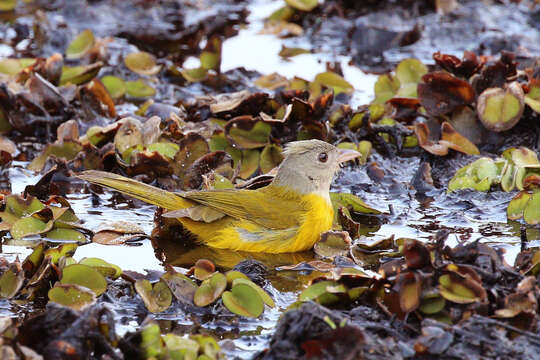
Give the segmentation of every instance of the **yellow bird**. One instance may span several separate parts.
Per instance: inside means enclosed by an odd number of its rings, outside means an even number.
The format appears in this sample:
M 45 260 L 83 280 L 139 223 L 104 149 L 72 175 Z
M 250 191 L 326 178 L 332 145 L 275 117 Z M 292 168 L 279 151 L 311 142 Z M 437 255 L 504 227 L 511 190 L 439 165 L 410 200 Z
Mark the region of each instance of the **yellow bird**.
M 108 187 L 144 201 L 171 210 L 164 215 L 177 218 L 188 231 L 195 235 L 201 243 L 217 248 L 254 252 L 279 253 L 304 251 L 310 249 L 319 239 L 321 233 L 331 229 L 333 218 L 333 209 L 329 195 L 331 182 L 341 163 L 355 158 L 361 154 L 353 150 L 344 150 L 319 140 L 303 140 L 289 143 L 284 152 L 284 158 L 277 171 L 275 178 L 268 186 L 254 190 L 227 189 L 223 190 L 191 191 L 176 193 L 170 192 L 115 174 L 92 170 L 83 172 L 77 176 L 92 183 Z

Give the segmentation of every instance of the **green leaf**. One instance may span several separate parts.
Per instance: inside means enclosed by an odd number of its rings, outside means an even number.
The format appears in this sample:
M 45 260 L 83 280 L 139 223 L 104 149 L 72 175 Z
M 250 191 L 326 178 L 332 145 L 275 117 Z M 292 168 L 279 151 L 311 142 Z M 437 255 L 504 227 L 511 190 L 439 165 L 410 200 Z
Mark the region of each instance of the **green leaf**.
M 95 77 L 103 65 L 102 61 L 93 64 L 76 66 L 65 66 L 62 68 L 62 72 L 59 83 L 61 86 L 70 83 L 76 85 L 80 85 L 85 83 L 89 81 Z
M 109 93 L 112 98 L 115 99 L 122 97 L 126 92 L 126 84 L 124 80 L 118 77 L 110 75 L 108 75 L 101 78 L 101 81 Z
M 192 82 L 200 82 L 206 80 L 208 76 L 208 70 L 202 67 L 198 67 L 200 68 L 188 69 L 182 69 L 181 74 L 187 81 Z
M 536 191 L 532 196 L 530 200 L 528 201 L 524 210 L 523 217 L 525 221 L 529 224 L 535 225 L 540 223 L 540 191 Z
M 522 115 L 524 108 L 524 94 L 522 88 L 516 81 L 508 85 L 506 89 L 498 88 L 490 88 L 481 93 L 477 100 L 477 111 L 478 117 L 487 129 L 498 132 L 508 130 L 517 124 Z
M 455 303 L 466 304 L 483 301 L 487 296 L 486 292 L 480 284 L 468 277 L 462 277 L 454 273 L 450 274 L 446 274 L 439 277 L 439 289 L 440 293 L 445 299 Z
M 131 53 L 125 56 L 124 61 L 125 64 L 128 69 L 138 74 L 152 76 L 157 74 L 161 70 L 161 66 L 156 64 L 155 57 L 151 54 L 147 52 L 134 52 L 136 53 Z
M 298 300 L 303 302 L 308 301 L 315 301 L 323 305 L 328 305 L 339 301 L 339 297 L 336 295 L 328 291 L 328 288 L 335 287 L 339 285 L 339 283 L 332 281 L 320 281 L 311 285 L 306 289 L 299 295 Z
M 374 86 L 375 100 L 371 103 L 376 104 L 384 104 L 388 100 L 394 97 L 397 93 L 401 85 L 399 79 L 388 74 L 382 74 L 377 80 Z
M 84 258 L 79 261 L 79 264 L 81 264 L 89 266 L 100 272 L 104 276 L 110 277 L 114 279 L 118 278 L 122 274 L 122 270 L 119 266 L 109 263 L 102 259 L 93 257 Z
M 244 150 L 253 149 L 263 147 L 268 144 L 270 135 L 272 129 L 271 125 L 263 121 L 253 119 L 249 117 L 238 117 L 229 121 L 225 126 L 225 134 L 230 141 L 239 149 Z
M 419 309 L 422 313 L 427 314 L 429 315 L 438 313 L 443 310 L 446 304 L 446 300 L 442 297 L 437 295 L 435 296 L 434 296 L 423 298 L 420 306 Z
M 282 151 L 281 147 L 275 144 L 267 144 L 263 149 L 260 156 L 260 167 L 262 173 L 266 173 L 279 165 L 283 159 Z
M 125 82 L 126 90 L 127 95 L 134 98 L 143 98 L 152 97 L 156 94 L 156 90 L 152 87 L 146 84 L 142 79 L 137 79 L 139 80 Z
M 63 159 L 67 161 L 73 160 L 76 156 L 83 148 L 81 144 L 77 142 L 73 141 L 66 141 L 62 143 L 54 143 L 47 145 L 43 152 L 37 157 L 28 165 L 28 169 L 37 172 L 42 171 L 48 158 L 53 155 L 59 159 Z
M 312 10 L 316 7 L 318 6 L 318 0 L 285 0 L 286 4 L 295 9 L 308 12 Z
M 107 282 L 103 275 L 92 267 L 80 264 L 74 264 L 64 267 L 60 283 L 63 284 L 73 284 L 85 287 L 93 291 L 98 296 L 105 292 L 107 286 Z
M 333 72 L 329 71 L 317 74 L 314 81 L 334 90 L 334 94 L 336 95 L 343 92 L 349 94 L 354 91 L 354 87 L 341 76 Z
M 208 279 L 204 280 L 200 286 L 196 291 L 194 295 L 194 303 L 196 306 L 203 307 L 211 304 L 217 300 L 221 295 L 225 289 L 227 285 L 227 280 L 224 274 L 216 272 Z
M 172 294 L 168 286 L 165 282 L 161 280 L 153 285 L 146 279 L 138 279 L 135 284 L 135 288 L 137 292 L 143 300 L 147 309 L 153 313 L 157 313 L 162 312 L 168 309 L 172 303 Z
M 45 251 L 44 257 L 47 258 L 47 257 L 51 258 L 51 263 L 56 264 L 57 264 L 60 258 L 63 257 L 68 257 L 73 256 L 78 246 L 76 243 L 67 243 L 58 247 L 49 249 Z
M 78 59 L 84 56 L 94 46 L 95 40 L 94 35 L 91 30 L 87 29 L 77 35 L 71 42 L 68 47 L 66 51 L 66 59 Z
M 234 280 L 233 279 L 232 285 L 233 289 L 236 285 L 240 284 L 244 284 L 249 286 L 253 288 L 258 294 L 265 304 L 272 308 L 275 307 L 275 303 L 268 293 L 265 291 L 263 289 L 253 282 L 251 280 L 240 277 Z
M 346 207 L 352 211 L 367 214 L 381 214 L 381 212 L 368 206 L 363 200 L 356 196 L 352 194 L 348 193 L 340 193 L 330 192 L 330 198 L 332 203 L 335 209 L 342 207 Z
M 224 292 L 222 296 L 223 303 L 229 311 L 241 316 L 255 318 L 261 315 L 264 310 L 264 305 L 263 301 L 256 290 L 252 286 L 242 283 L 238 283 L 232 287 L 231 291 Z M 241 280 L 240 278 L 235 281 Z
M 401 97 L 417 97 L 417 85 L 421 80 L 423 75 L 425 75 L 428 71 L 427 67 L 421 62 L 419 60 L 410 58 L 402 61 L 398 64 L 395 71 L 396 77 L 400 83 L 400 87 L 398 91 L 397 90 L 397 95 Z
M 21 268 L 18 272 L 15 266 L 9 268 L 1 275 L 0 280 L 0 298 L 5 298 L 10 299 L 14 297 L 22 287 L 25 279 L 24 273 Z
M 53 221 L 44 222 L 32 216 L 28 216 L 20 219 L 14 223 L 10 230 L 11 236 L 15 239 L 20 239 L 28 236 L 41 234 L 51 229 L 53 225 Z
M 79 231 L 74 229 L 62 228 L 55 228 L 48 232 L 47 232 L 45 236 L 50 239 L 59 240 L 70 241 L 81 242 L 81 243 L 86 241 L 86 236 Z
M 175 158 L 175 156 L 179 149 L 179 147 L 177 144 L 169 142 L 160 142 L 148 145 L 146 149 L 153 152 L 157 152 L 166 157 L 167 157 L 171 160 Z
M 524 216 L 524 211 L 528 203 L 531 198 L 530 194 L 524 191 L 520 191 L 509 203 L 507 209 L 507 215 L 508 219 L 513 220 L 519 219 Z
M 96 296 L 93 291 L 85 287 L 72 284 L 64 284 L 56 283 L 55 286 L 48 291 L 48 297 L 50 301 L 61 305 L 69 307 L 75 310 L 81 310 L 95 303 L 96 301 Z

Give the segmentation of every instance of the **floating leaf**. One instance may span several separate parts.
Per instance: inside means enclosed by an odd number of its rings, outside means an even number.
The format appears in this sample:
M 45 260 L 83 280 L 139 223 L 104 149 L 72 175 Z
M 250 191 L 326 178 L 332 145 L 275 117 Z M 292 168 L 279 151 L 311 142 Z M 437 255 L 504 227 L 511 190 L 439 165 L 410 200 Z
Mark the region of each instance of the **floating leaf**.
M 147 52 L 134 52 L 136 53 L 131 53 L 125 56 L 124 61 L 125 64 L 128 69 L 138 74 L 152 76 L 157 74 L 161 69 L 161 65 L 157 65 L 156 62 L 155 57 L 151 54 Z
M 93 291 L 85 287 L 73 284 L 64 284 L 56 283 L 55 286 L 48 291 L 48 297 L 50 301 L 61 305 L 69 307 L 75 310 L 81 310 L 95 303 L 96 301 L 96 296 Z
M 63 67 L 61 77 L 59 81 L 59 85 L 65 85 L 69 83 L 76 85 L 80 85 L 89 81 L 95 77 L 103 65 L 102 61 L 87 65 L 73 66 L 74 67 L 66 66 Z
M 208 70 L 202 67 L 198 67 L 200 68 L 186 69 L 182 70 L 181 74 L 187 81 L 192 82 L 200 82 L 206 80 L 208 76 Z
M 179 336 L 172 333 L 169 333 L 161 337 L 164 341 L 167 348 L 168 357 L 171 359 L 196 359 L 198 360 L 202 357 L 198 356 L 200 345 L 196 341 Z
M 322 233 L 320 239 L 314 246 L 314 250 L 316 254 L 322 257 L 327 258 L 333 258 L 337 256 L 345 256 L 349 251 L 351 243 L 351 239 L 348 232 L 342 231 L 327 231 Z
M 501 88 L 491 88 L 484 91 L 477 99 L 477 110 L 478 116 L 482 123 L 487 129 L 498 132 L 508 130 L 517 124 L 521 117 L 524 109 L 524 93 L 518 82 L 509 83 L 505 91 Z
M 261 153 L 260 158 L 260 167 L 262 173 L 266 173 L 270 171 L 279 165 L 283 159 L 282 150 L 278 145 L 274 144 L 269 144 L 264 147 Z
M 145 98 L 154 96 L 156 94 L 156 90 L 152 87 L 146 84 L 142 79 L 137 79 L 139 80 L 125 82 L 126 90 L 127 95 L 134 98 Z
M 72 141 L 68 141 L 61 143 L 54 143 L 47 145 L 43 152 L 37 157 L 28 165 L 28 169 L 37 172 L 42 170 L 48 158 L 53 155 L 59 159 L 63 159 L 67 161 L 74 159 L 78 153 L 82 150 L 82 146 L 80 143 Z
M 140 279 L 135 282 L 135 288 L 137 292 L 141 297 L 146 307 L 149 311 L 153 313 L 157 313 L 162 312 L 166 310 L 171 306 L 172 302 L 172 294 L 169 288 L 165 282 L 160 280 L 152 286 L 152 285 L 148 280 L 144 279 Z
M 540 113 L 540 79 L 535 78 L 530 81 L 529 87 L 529 91 L 525 96 L 524 101 L 531 109 L 537 113 Z
M 330 192 L 330 198 L 335 209 L 341 207 L 346 207 L 352 211 L 367 214 L 375 214 L 373 215 L 381 214 L 381 212 L 368 206 L 364 201 L 355 195 L 348 193 L 340 193 Z
M 194 302 L 196 306 L 203 307 L 209 305 L 216 301 L 221 295 L 225 289 L 227 285 L 227 279 L 223 274 L 219 273 L 215 273 L 208 279 L 204 281 L 199 287 L 195 293 L 194 298 Z
M 60 284 L 73 284 L 85 287 L 93 291 L 98 296 L 105 292 L 107 286 L 107 282 L 103 275 L 92 267 L 90 266 L 79 264 L 74 264 L 65 267 L 62 271 L 62 276 L 60 280 Z
M 527 203 L 523 213 L 523 217 L 525 221 L 529 224 L 535 225 L 540 223 L 540 191 L 536 191 L 531 197 Z
M 460 189 L 471 188 L 480 191 L 488 191 L 493 183 L 497 178 L 498 174 L 498 170 L 497 166 L 493 160 L 489 158 L 481 158 L 458 170 L 454 176 L 450 181 L 448 185 L 448 192 L 454 191 Z
M 60 258 L 63 257 L 69 257 L 73 256 L 78 246 L 76 243 L 67 243 L 55 248 L 47 249 L 44 254 L 45 259 L 46 258 L 50 258 L 52 264 L 57 264 Z
M 486 292 L 482 285 L 472 279 L 469 275 L 461 276 L 455 273 L 448 274 L 445 274 L 439 277 L 439 289 L 440 293 L 445 299 L 455 303 L 465 304 L 483 301 L 487 298 Z
M 318 6 L 318 0 L 285 0 L 286 4 L 295 9 L 308 12 L 312 10 L 316 7 Z
M 344 93 L 349 94 L 354 91 L 354 87 L 341 76 L 333 72 L 328 71 L 321 73 L 317 74 L 314 81 L 334 90 L 334 94 L 336 95 L 343 92 Z
M 395 70 L 396 78 L 399 80 L 400 86 L 399 90 L 397 91 L 397 95 L 401 97 L 417 97 L 417 86 L 422 78 L 428 71 L 427 67 L 423 63 L 416 59 L 410 58 L 401 61 L 397 66 Z
M 374 98 L 373 104 L 383 104 L 390 99 L 396 95 L 401 85 L 399 79 L 389 74 L 382 74 L 377 80 L 374 86 L 375 100 Z
M 20 263 L 16 263 L 8 268 L 4 272 L 0 277 L 0 298 L 4 298 L 10 299 L 14 297 L 19 291 L 22 287 L 25 279 L 25 275 L 21 268 L 17 266 Z
M 302 302 L 309 301 L 315 301 L 323 305 L 328 305 L 339 301 L 339 297 L 335 294 L 328 291 L 328 288 L 339 286 L 339 283 L 332 281 L 320 281 L 316 283 L 311 285 L 306 289 L 299 295 L 298 300 Z
M 457 78 L 445 72 L 431 72 L 422 77 L 422 83 L 418 84 L 418 96 L 421 104 L 426 109 L 427 113 L 433 116 L 440 116 L 451 112 L 465 105 L 469 104 L 475 100 L 475 93 L 471 85 L 466 81 Z
M 48 232 L 44 235 L 49 239 L 68 241 L 80 242 L 81 243 L 86 241 L 86 236 L 79 231 L 74 229 L 62 228 L 55 228 Z
M 118 278 L 122 274 L 122 270 L 119 266 L 109 263 L 99 258 L 91 257 L 89 258 L 84 258 L 79 261 L 79 265 L 80 264 L 86 265 L 92 267 L 98 271 L 104 276 L 110 277 L 114 279 Z
M 249 278 L 243 273 L 239 271 L 233 270 L 231 270 L 226 273 L 227 285 L 230 287 L 232 287 L 233 281 L 237 279 L 244 279 L 249 280 Z
M 29 216 L 21 219 L 15 222 L 11 228 L 10 231 L 11 236 L 15 239 L 20 239 L 27 236 L 36 235 L 41 234 L 50 230 L 53 225 L 53 221 L 44 222 L 33 216 Z
M 264 309 L 264 305 L 263 301 L 256 290 L 252 286 L 242 283 L 238 283 L 232 287 L 231 291 L 224 292 L 222 296 L 223 303 L 227 308 L 227 309 L 236 314 L 242 316 L 255 318 L 261 315 Z M 235 281 L 241 280 L 240 278 Z
M 212 277 L 215 272 L 216 271 L 215 266 L 210 260 L 204 259 L 200 259 L 195 263 L 193 271 L 195 278 L 202 281 Z
M 15 76 L 25 68 L 32 65 L 36 62 L 36 59 L 30 58 L 20 58 L 16 59 L 12 58 L 7 58 L 0 61 L 0 73 L 12 76 Z
M 271 125 L 263 121 L 255 120 L 250 116 L 242 116 L 231 119 L 225 126 L 225 133 L 228 139 L 240 149 L 253 149 L 263 147 L 268 143 L 271 130 Z
M 245 278 L 236 278 L 232 283 L 232 288 L 240 284 L 244 284 L 249 286 L 253 288 L 257 293 L 263 301 L 267 305 L 272 308 L 275 307 L 275 303 L 268 293 L 265 291 L 259 286 L 250 280 Z
M 82 57 L 91 50 L 94 45 L 95 41 L 94 35 L 92 31 L 88 29 L 84 30 L 75 37 L 68 46 L 66 53 L 66 59 L 78 59 Z
M 446 300 L 442 297 L 437 294 L 432 294 L 434 295 L 423 297 L 419 309 L 423 313 L 429 315 L 438 313 L 443 310 L 446 304 Z
M 118 77 L 110 75 L 108 75 L 101 78 L 101 81 L 107 90 L 111 97 L 115 99 L 123 96 L 126 92 L 126 85 L 124 80 Z
M 167 271 L 161 278 L 168 286 L 175 298 L 181 302 L 185 304 L 193 304 L 194 295 L 197 289 L 197 286 L 193 280 L 182 274 L 175 272 Z
M 530 194 L 524 191 L 520 191 L 509 203 L 507 209 L 507 215 L 508 219 L 512 220 L 516 220 L 522 218 L 526 207 L 528 203 L 531 198 Z

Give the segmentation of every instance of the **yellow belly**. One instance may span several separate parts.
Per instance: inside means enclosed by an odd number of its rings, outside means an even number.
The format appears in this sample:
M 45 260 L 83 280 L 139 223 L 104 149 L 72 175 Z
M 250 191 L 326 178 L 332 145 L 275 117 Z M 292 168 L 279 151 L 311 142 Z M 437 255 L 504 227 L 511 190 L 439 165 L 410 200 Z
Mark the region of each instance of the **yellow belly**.
M 212 223 L 197 222 L 187 218 L 177 219 L 183 224 L 185 228 L 196 236 L 200 242 L 215 248 L 254 252 L 279 253 L 294 252 L 309 250 L 319 239 L 321 233 L 331 229 L 333 218 L 333 209 L 330 203 L 324 198 L 316 194 L 302 195 L 302 201 L 305 205 L 307 210 L 301 213 L 283 214 L 283 216 L 293 216 L 298 217 L 300 226 L 293 228 L 281 230 L 269 229 L 249 221 L 226 217 Z

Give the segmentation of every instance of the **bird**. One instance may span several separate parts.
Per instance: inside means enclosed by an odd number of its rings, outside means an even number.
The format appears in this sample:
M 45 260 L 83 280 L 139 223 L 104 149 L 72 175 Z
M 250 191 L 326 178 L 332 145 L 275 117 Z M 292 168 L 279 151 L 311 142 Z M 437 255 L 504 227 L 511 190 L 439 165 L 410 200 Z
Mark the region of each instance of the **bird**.
M 334 212 L 329 193 L 333 178 L 342 163 L 352 160 L 361 155 L 358 151 L 347 149 L 340 149 L 329 143 L 319 140 L 314 139 L 289 142 L 283 151 L 284 157 L 271 183 L 264 187 L 253 190 L 243 189 L 230 189 L 171 192 L 119 175 L 102 171 L 92 170 L 84 171 L 75 176 L 91 183 L 107 187 L 133 197 L 168 210 L 163 216 L 176 218 L 186 230 L 195 236 L 198 242 L 214 248 L 275 254 L 299 252 L 311 249 L 320 238 L 320 234 L 331 229 L 333 221 Z

